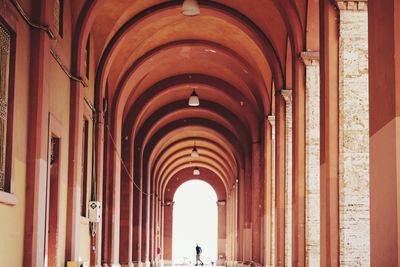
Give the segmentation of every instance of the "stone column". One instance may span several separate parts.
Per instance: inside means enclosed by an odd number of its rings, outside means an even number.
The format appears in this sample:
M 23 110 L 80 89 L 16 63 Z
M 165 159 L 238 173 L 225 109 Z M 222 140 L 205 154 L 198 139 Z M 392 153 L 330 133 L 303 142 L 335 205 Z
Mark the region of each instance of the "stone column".
M 370 249 L 369 196 L 369 118 L 368 85 L 368 22 L 367 5 L 365 1 L 337 1 L 340 12 L 339 37 L 339 191 L 339 207 L 340 261 L 340 266 L 369 266 Z
M 316 267 L 320 266 L 320 183 L 320 79 L 319 56 L 319 52 L 312 52 L 308 51 L 301 54 L 302 59 L 306 67 L 306 156 L 305 160 L 306 172 L 306 255 L 306 266 Z
M 227 229 L 226 225 L 227 221 L 226 218 L 227 212 L 226 214 L 227 208 L 226 203 L 228 203 L 224 200 L 218 200 L 216 204 L 217 204 L 218 208 L 218 254 L 217 265 L 222 266 L 220 265 L 225 265 L 226 257 L 226 241 L 227 235 L 226 237 Z
M 282 89 L 281 94 L 285 102 L 285 117 L 286 139 L 286 160 L 285 183 L 285 245 L 285 266 L 291 266 L 292 246 L 292 181 L 292 130 L 292 90 Z
M 265 231 L 264 235 L 265 245 L 265 266 L 274 266 L 275 258 L 275 190 L 275 185 L 276 181 L 275 176 L 275 116 L 271 115 L 267 117 L 264 128 L 265 128 L 265 152 L 266 154 L 264 158 L 266 162 L 264 166 L 265 166 L 265 210 L 266 217 L 265 224 Z

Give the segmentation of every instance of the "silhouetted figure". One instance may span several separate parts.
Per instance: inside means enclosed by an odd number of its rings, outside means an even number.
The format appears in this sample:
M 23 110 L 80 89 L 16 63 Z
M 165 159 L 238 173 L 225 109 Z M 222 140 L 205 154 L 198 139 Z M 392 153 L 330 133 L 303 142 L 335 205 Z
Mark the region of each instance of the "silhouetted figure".
M 205 264 L 201 261 L 200 257 L 202 252 L 202 251 L 201 247 L 197 244 L 196 245 L 196 262 L 195 266 L 198 266 L 198 262 L 202 263 L 200 264 L 203 265 Z

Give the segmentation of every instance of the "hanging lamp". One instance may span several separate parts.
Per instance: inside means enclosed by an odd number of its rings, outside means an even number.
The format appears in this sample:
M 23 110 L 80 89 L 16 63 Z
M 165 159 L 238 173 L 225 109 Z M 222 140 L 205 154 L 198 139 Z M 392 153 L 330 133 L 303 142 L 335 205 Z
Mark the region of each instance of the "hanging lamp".
M 182 14 L 186 16 L 195 16 L 200 14 L 200 10 L 199 7 L 197 0 L 184 0 L 182 6 Z
M 192 150 L 191 153 L 191 157 L 194 158 L 198 158 L 200 156 L 198 151 L 196 145 L 194 145 Z
M 199 97 L 198 96 L 194 88 L 193 91 L 189 98 L 188 103 L 188 105 L 192 107 L 196 107 L 200 105 Z
M 193 175 L 197 176 L 200 175 L 200 171 L 198 167 L 194 167 L 193 171 Z

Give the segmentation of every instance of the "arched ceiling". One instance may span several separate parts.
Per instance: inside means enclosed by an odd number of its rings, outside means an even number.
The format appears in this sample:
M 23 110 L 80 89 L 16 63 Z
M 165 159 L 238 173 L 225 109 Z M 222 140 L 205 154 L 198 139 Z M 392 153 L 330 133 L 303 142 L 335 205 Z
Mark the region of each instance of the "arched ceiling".
M 266 116 L 273 112 L 272 88 L 280 89 L 285 87 L 288 64 L 286 60 L 303 49 L 304 44 L 307 7 L 307 0 L 240 0 L 200 1 L 200 15 L 191 17 L 184 16 L 181 12 L 182 1 L 171 1 L 149 0 L 143 1 L 121 0 L 95 0 L 85 5 L 80 18 L 83 24 L 79 37 L 83 41 L 89 33 L 93 44 L 96 67 L 96 94 L 102 98 L 107 95 L 109 103 L 108 120 L 118 144 L 132 151 L 125 155 L 124 161 L 134 162 L 135 175 L 148 178 L 153 190 L 163 196 L 167 187 L 177 187 L 176 177 L 187 176 L 182 180 L 189 179 L 194 166 L 200 167 L 205 179 L 218 180 L 209 182 L 216 187 L 223 185 L 225 193 L 238 179 L 247 159 L 251 158 L 252 144 L 261 142 L 262 126 Z M 187 100 L 194 88 L 198 94 L 201 102 L 200 107 L 188 107 Z M 200 154 L 198 159 L 189 157 L 195 141 Z M 82 51 L 78 51 L 77 56 L 82 55 Z

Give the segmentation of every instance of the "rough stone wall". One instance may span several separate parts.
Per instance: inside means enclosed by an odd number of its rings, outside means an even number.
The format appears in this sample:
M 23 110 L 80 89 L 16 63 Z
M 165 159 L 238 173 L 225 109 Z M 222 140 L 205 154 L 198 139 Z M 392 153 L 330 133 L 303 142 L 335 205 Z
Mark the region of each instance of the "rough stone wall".
M 306 266 L 315 267 L 320 267 L 320 76 L 319 61 L 315 60 L 305 59 L 306 69 L 306 157 L 305 161 L 306 165 Z
M 369 119 L 368 96 L 368 26 L 367 7 L 364 2 L 350 2 L 339 2 L 340 14 L 339 66 L 339 166 L 340 204 L 339 208 L 340 224 L 340 266 L 370 266 L 370 254 L 369 207 Z
M 285 124 L 286 130 L 286 162 L 285 185 L 285 266 L 291 266 L 292 251 L 292 142 L 292 94 L 291 90 L 282 90 L 281 92 L 286 104 Z

